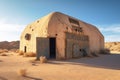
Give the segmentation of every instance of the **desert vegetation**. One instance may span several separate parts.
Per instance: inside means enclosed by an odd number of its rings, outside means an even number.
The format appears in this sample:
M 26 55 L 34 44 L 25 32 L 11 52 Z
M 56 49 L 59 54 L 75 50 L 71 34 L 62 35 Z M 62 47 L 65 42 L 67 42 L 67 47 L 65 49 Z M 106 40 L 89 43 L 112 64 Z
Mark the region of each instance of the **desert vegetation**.
M 13 41 L 9 42 L 7 41 L 4 41 L 0 42 L 0 55 L 2 52 L 2 56 L 4 52 L 5 55 L 5 52 L 11 52 L 18 53 L 18 55 L 23 55 L 25 57 L 35 57 L 36 55 L 37 54 L 32 52 L 24 53 L 23 51 L 19 51 L 19 43 L 21 42 L 17 41 Z
M 0 53 L 6 52 L 10 51 L 20 53 L 18 49 L 19 49 L 20 42 L 18 41 L 13 41 L 9 42 L 7 41 L 3 41 L 1 42 L 0 43 Z M 105 42 L 105 50 L 108 49 L 111 51 L 116 51 L 120 52 L 120 42 Z M 19 54 L 22 55 L 23 55 L 23 53 Z
M 19 41 L 13 41 L 9 42 L 7 41 L 3 41 L 1 42 L 0 43 L 0 49 L 5 49 L 10 50 L 15 49 L 19 49 Z
M 98 53 L 103 54 L 110 54 L 110 50 L 107 48 L 100 50 L 100 52 Z
M 0 53 L 4 53 L 9 51 L 6 49 L 0 49 Z
M 26 76 L 27 74 L 27 69 L 21 69 L 19 70 L 18 71 L 18 75 L 22 76 Z
M 119 80 L 120 78 L 119 73 L 120 75 L 120 66 L 119 62 L 120 60 L 120 56 L 119 54 L 109 55 L 99 55 L 99 57 L 91 58 L 88 57 L 77 59 L 63 60 L 59 61 L 55 60 L 51 60 L 47 61 L 45 57 L 43 56 L 40 57 L 40 61 L 37 60 L 36 62 L 35 57 L 26 57 L 18 56 L 18 54 L 14 53 L 10 56 L 0 56 L 0 80 Z M 10 52 L 9 52 L 5 54 L 12 53 Z M 90 74 L 93 73 L 95 74 Z M 46 62 L 48 63 L 45 63 Z
M 19 49 L 11 46 L 11 48 L 7 49 L 4 48 L 0 49 L 0 70 L 0 80 L 60 80 L 58 79 L 65 80 L 103 80 L 119 80 L 120 78 L 119 73 L 120 75 L 120 65 L 119 63 L 120 59 L 120 55 L 118 54 L 106 55 L 99 55 L 102 54 L 109 54 L 112 47 L 117 45 L 119 44 L 117 43 L 113 43 L 109 45 L 113 45 L 110 47 L 105 47 L 108 49 L 100 50 L 100 52 L 92 52 L 92 57 L 94 58 L 90 58 L 91 56 L 90 54 L 90 57 L 81 58 L 66 60 L 56 61 L 58 60 L 48 60 L 45 56 L 41 56 L 39 61 L 35 59 L 37 58 L 32 56 L 36 56 L 34 52 L 24 53 L 23 51 L 19 51 Z M 113 50 L 118 50 L 120 49 L 119 46 L 115 49 Z M 90 74 L 93 73 L 95 74 Z M 60 76 L 59 74 L 60 72 Z M 11 54 L 13 55 L 10 55 Z M 100 57 L 97 57 L 98 56 Z
M 26 54 L 25 52 L 23 56 L 26 57 L 35 57 L 36 55 L 36 53 L 32 52 L 27 52 Z
M 41 56 L 40 59 L 40 63 L 47 63 L 47 58 L 45 56 Z
M 105 48 L 107 48 L 111 51 L 116 51 L 120 52 L 120 42 L 106 42 L 105 44 Z
M 7 41 L 3 41 L 1 42 L 0 43 L 0 54 L 3 54 L 4 52 L 4 54 L 8 52 L 16 52 L 20 50 L 18 50 L 19 48 L 19 41 L 13 41 L 9 42 Z
M 20 55 L 24 55 L 24 52 L 19 50 L 16 52 Z

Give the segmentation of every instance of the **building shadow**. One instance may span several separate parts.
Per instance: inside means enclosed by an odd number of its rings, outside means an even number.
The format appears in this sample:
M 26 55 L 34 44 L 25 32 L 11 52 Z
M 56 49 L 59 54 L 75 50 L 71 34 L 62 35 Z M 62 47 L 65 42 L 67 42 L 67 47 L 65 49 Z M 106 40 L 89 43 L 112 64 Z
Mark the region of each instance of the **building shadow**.
M 59 65 L 63 65 L 65 63 L 60 63 L 59 61 L 53 60 L 52 61 L 48 61 L 47 64 Z
M 5 78 L 1 76 L 0 76 L 0 80 L 9 80 Z
M 28 76 L 24 76 L 25 78 L 35 80 L 42 80 L 42 79 L 34 77 Z
M 91 57 L 93 58 L 87 57 L 74 59 L 64 60 L 63 62 L 63 59 L 61 63 L 61 61 L 52 61 L 48 63 L 51 64 L 60 65 L 64 64 L 79 65 L 87 66 L 92 67 L 102 68 L 109 69 L 120 70 L 120 54 L 112 54 L 108 55 L 101 55 L 98 57 Z
M 111 69 L 120 70 L 120 54 L 112 54 L 108 55 L 101 55 L 98 57 L 91 58 L 87 58 L 75 59 L 67 60 L 67 62 L 69 62 L 74 65 L 81 65 L 93 67 L 102 68 Z

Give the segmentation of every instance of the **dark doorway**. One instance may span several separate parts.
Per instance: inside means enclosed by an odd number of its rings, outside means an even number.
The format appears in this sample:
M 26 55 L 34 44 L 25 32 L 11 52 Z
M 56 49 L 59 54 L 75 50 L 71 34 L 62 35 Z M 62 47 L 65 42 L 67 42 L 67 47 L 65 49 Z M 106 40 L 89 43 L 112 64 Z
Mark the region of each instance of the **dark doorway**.
M 28 47 L 24 46 L 24 51 L 26 54 L 26 48 Z
M 49 44 L 50 48 L 49 46 L 50 49 L 50 58 L 55 59 L 56 57 L 56 38 L 50 38 L 49 41 L 50 46 Z

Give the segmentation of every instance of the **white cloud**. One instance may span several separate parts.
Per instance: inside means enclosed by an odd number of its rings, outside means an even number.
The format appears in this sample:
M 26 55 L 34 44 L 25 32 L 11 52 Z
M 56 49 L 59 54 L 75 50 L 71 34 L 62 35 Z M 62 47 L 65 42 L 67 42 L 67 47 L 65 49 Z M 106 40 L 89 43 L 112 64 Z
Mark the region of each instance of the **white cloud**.
M 101 31 L 112 32 L 116 33 L 120 33 L 120 24 L 117 25 L 105 26 L 102 27 L 101 25 L 100 29 Z
M 5 40 L 9 41 L 18 40 L 20 39 L 20 35 L 23 30 L 25 27 L 25 25 L 17 24 L 12 24 L 8 23 L 10 24 L 6 23 L 7 22 L 3 19 L 1 20 L 0 21 L 0 41 L 5 41 Z
M 115 41 L 119 42 L 118 41 L 120 42 L 120 35 L 107 35 L 109 36 L 105 36 L 105 42 L 117 42 Z
M 120 24 L 115 24 L 111 25 L 97 25 L 97 26 L 100 30 L 104 36 L 105 38 L 105 42 L 109 42 L 120 41 Z
M 7 40 L 8 41 L 19 40 L 20 38 L 21 33 L 24 29 L 26 25 L 18 24 L 11 24 L 6 22 L 8 21 L 4 19 L 0 19 L 0 41 L 4 41 Z M 107 42 L 111 41 L 110 42 L 116 41 L 120 41 L 120 24 L 115 24 L 117 25 L 97 25 L 97 26 L 105 37 L 105 41 Z

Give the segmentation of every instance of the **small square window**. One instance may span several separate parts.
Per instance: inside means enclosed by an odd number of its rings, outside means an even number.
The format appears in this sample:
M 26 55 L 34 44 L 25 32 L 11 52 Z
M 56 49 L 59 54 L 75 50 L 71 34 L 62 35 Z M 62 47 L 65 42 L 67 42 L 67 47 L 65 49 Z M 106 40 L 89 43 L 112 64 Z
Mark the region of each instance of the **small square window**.
M 31 38 L 31 34 L 27 33 L 25 36 L 25 38 L 26 40 L 30 40 Z

